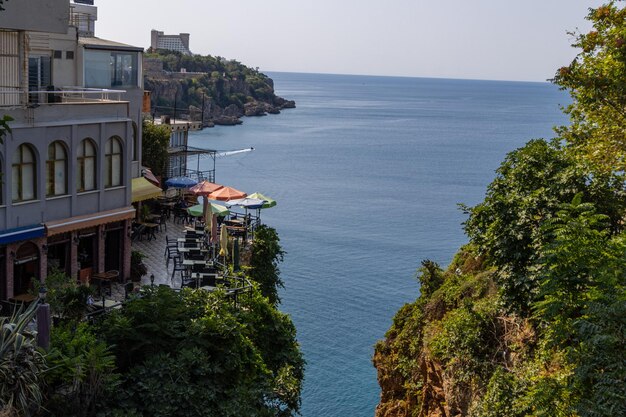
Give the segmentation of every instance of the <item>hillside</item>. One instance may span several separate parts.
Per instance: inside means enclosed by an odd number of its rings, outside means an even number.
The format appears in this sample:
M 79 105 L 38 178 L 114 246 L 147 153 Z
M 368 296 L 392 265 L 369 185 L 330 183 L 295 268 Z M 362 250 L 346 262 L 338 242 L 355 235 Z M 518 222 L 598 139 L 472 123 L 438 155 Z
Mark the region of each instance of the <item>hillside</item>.
M 157 50 L 146 53 L 144 57 L 144 88 L 151 92 L 151 107 L 155 117 L 165 114 L 182 118 L 188 117 L 192 120 L 203 120 L 208 127 L 214 124 L 230 125 L 242 123 L 240 118 L 244 116 L 258 116 L 279 113 L 282 109 L 295 107 L 295 102 L 276 96 L 272 79 L 255 69 L 246 66 L 234 60 L 229 60 L 219 57 L 195 55 L 185 55 L 172 51 Z
M 616 2 L 595 9 L 591 9 L 588 18 L 595 26 L 591 32 L 578 35 L 575 45 L 581 52 L 571 64 L 558 70 L 553 82 L 570 91 L 574 103 L 566 109 L 571 125 L 556 128 L 558 137 L 552 141 L 534 140 L 507 155 L 490 184 L 483 202 L 473 207 L 463 207 L 468 216 L 464 228 L 470 243 L 462 248 L 447 269 L 425 260 L 417 275 L 421 285 L 418 299 L 399 310 L 385 338 L 377 344 L 373 360 L 382 394 L 376 413 L 376 417 L 435 417 L 468 416 L 505 417 L 546 416 L 579 417 L 626 415 L 626 236 L 624 221 L 626 213 L 625 148 L 626 126 L 623 110 L 626 106 L 626 10 Z

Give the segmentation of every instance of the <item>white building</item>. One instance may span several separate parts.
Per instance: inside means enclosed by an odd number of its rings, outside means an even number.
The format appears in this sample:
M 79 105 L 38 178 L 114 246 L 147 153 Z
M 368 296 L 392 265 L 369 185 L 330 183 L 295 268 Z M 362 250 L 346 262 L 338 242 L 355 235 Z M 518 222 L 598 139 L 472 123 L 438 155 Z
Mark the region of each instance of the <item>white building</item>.
M 31 279 L 43 280 L 52 265 L 77 279 L 84 280 L 96 273 L 117 269 L 122 279 L 130 276 L 130 230 L 135 211 L 132 205 L 132 178 L 140 176 L 141 158 L 141 110 L 143 91 L 141 72 L 142 48 L 135 47 L 94 37 L 97 9 L 92 5 L 71 3 L 67 0 L 7 1 L 0 15 L 0 114 L 12 116 L 11 131 L 0 146 L 0 166 L 3 180 L 0 186 L 0 300 L 16 297 L 28 292 Z
M 181 33 L 177 35 L 165 35 L 163 31 L 151 30 L 151 47 L 153 50 L 157 49 L 161 49 L 177 51 L 188 55 L 192 54 L 189 48 L 189 42 L 190 34 L 186 33 Z

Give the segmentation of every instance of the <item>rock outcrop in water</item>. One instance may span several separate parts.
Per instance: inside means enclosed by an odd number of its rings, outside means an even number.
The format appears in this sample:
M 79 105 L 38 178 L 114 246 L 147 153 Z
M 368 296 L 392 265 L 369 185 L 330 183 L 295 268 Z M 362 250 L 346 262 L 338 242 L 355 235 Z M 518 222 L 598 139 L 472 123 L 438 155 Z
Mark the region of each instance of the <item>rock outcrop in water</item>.
M 178 117 L 187 117 L 191 120 L 204 120 L 205 126 L 222 125 L 234 125 L 242 123 L 240 117 L 263 116 L 269 114 L 278 114 L 282 109 L 295 108 L 295 102 L 275 95 L 272 79 L 261 73 L 234 60 L 226 60 L 220 57 L 183 55 L 176 52 L 160 50 L 144 55 L 144 88 L 151 92 L 151 108 L 155 115 L 167 114 L 172 115 L 176 112 Z

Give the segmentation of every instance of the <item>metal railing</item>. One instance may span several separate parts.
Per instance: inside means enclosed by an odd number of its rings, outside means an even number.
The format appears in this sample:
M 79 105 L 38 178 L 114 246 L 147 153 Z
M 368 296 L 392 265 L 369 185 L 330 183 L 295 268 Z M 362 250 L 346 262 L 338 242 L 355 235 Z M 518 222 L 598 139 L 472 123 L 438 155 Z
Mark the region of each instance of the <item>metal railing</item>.
M 0 107 L 9 107 L 30 106 L 47 105 L 63 103 L 91 103 L 114 102 L 122 102 L 122 95 L 127 91 L 123 90 L 99 89 L 70 86 L 59 89 L 55 89 L 51 86 L 48 90 L 44 90 L 4 89 L 0 89 Z

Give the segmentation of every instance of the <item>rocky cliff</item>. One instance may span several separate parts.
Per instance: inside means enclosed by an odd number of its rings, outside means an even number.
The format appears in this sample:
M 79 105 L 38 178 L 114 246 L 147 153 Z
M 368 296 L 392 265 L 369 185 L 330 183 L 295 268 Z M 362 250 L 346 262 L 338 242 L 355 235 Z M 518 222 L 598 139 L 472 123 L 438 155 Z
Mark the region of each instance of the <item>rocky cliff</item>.
M 274 92 L 273 80 L 265 75 L 236 61 L 210 56 L 188 56 L 169 51 L 158 51 L 158 53 L 147 53 L 144 59 L 144 88 L 151 92 L 151 110 L 156 116 L 166 114 L 197 121 L 203 120 L 208 127 L 215 124 L 232 125 L 241 123 L 240 118 L 244 116 L 260 116 L 279 113 L 282 109 L 295 107 L 295 102 L 276 96 Z
M 519 372 L 530 359 L 536 336 L 528 321 L 504 312 L 493 277 L 494 271 L 484 265 L 483 259 L 469 246 L 461 250 L 449 268 L 444 271 L 432 262 L 424 261 L 420 274 L 422 293 L 415 303 L 405 305 L 397 314 L 385 339 L 377 344 L 373 361 L 378 373 L 378 379 L 381 390 L 381 398 L 376 410 L 376 417 L 436 417 L 502 415 L 508 414 L 489 414 L 492 404 L 488 403 L 491 385 L 496 384 L 503 373 Z

